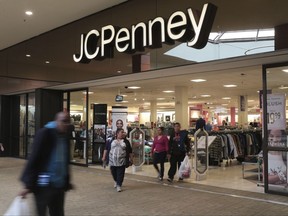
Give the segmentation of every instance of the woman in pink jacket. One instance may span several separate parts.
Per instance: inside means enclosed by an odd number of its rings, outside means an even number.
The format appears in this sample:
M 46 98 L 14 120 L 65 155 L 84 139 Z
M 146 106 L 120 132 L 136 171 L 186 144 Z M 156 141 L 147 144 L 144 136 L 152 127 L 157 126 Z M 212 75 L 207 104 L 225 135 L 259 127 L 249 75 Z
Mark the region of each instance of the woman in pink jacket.
M 168 149 L 169 148 L 168 145 L 169 141 L 166 135 L 163 134 L 164 128 L 165 127 L 161 127 L 157 128 L 157 134 L 154 138 L 153 144 L 152 146 L 151 153 L 153 156 L 153 164 L 155 168 L 159 175 L 158 176 L 159 180 L 161 181 L 163 180 L 164 172 L 164 163 L 167 155 Z M 158 163 L 160 163 L 160 169 L 159 171 Z

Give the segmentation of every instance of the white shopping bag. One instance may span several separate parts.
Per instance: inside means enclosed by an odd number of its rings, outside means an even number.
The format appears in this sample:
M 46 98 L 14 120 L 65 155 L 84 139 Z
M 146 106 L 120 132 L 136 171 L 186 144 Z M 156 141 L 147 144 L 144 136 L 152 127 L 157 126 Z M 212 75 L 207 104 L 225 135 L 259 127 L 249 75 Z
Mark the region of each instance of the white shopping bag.
M 186 155 L 183 161 L 182 161 L 178 171 L 178 174 L 179 178 L 190 178 L 191 174 L 191 165 L 189 161 L 189 157 Z
M 30 216 L 31 214 L 29 207 L 29 205 L 27 199 L 23 199 L 19 196 L 17 196 L 13 201 L 6 212 L 5 211 L 4 216 Z

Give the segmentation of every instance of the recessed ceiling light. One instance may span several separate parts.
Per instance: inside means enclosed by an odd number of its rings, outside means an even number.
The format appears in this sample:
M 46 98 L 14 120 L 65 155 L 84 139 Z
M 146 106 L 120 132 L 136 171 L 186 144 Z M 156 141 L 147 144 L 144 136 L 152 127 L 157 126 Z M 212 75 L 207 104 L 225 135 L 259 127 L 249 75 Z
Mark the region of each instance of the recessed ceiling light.
M 231 84 L 226 84 L 228 85 L 223 85 L 223 86 L 228 88 L 237 87 L 237 85 Z
M 211 97 L 211 95 L 201 95 L 201 97 Z
M 283 89 L 281 90 L 285 89 L 288 89 L 288 86 L 283 86 L 283 85 L 279 87 L 277 88 L 279 89 Z
M 157 100 L 165 100 L 165 98 L 157 98 Z
M 170 90 L 166 90 L 162 92 L 166 93 L 174 93 L 174 91 Z
M 132 86 L 128 87 L 128 89 L 140 89 L 142 87 L 135 86 Z
M 49 64 L 51 62 L 49 61 L 45 61 L 46 64 Z
M 231 99 L 231 97 L 222 97 L 222 99 L 227 100 Z
M 26 57 L 31 57 L 31 55 L 30 54 L 26 54 Z
M 118 70 L 117 73 L 122 73 L 122 71 Z
M 25 14 L 29 16 L 33 15 L 33 12 L 31 11 L 26 11 Z
M 89 90 L 88 94 L 94 94 L 94 92 L 90 92 Z M 81 92 L 84 94 L 86 94 L 86 91 Z
M 207 80 L 203 79 L 193 79 L 190 81 L 195 82 L 205 82 Z
M 288 69 L 284 69 L 281 71 L 288 73 Z

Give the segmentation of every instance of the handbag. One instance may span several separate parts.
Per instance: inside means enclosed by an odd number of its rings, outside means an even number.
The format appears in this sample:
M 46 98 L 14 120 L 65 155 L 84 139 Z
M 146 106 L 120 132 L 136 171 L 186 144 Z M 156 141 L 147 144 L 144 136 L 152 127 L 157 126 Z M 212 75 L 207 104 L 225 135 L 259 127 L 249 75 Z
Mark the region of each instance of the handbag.
M 186 155 L 183 161 L 182 161 L 178 171 L 178 174 L 179 178 L 190 178 L 191 174 L 191 165 L 189 161 L 189 157 Z
M 31 214 L 29 206 L 27 199 L 25 199 L 19 196 L 18 196 L 14 198 L 14 199 L 7 210 L 4 214 L 4 216 L 26 216 L 31 215 Z

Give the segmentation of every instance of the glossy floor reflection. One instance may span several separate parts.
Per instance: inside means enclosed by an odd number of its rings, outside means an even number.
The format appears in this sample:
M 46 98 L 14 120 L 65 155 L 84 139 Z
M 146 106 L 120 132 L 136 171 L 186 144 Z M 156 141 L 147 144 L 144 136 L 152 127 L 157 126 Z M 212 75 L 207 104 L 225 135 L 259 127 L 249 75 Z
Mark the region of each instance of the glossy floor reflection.
M 215 186 L 225 188 L 241 190 L 247 191 L 254 192 L 264 193 L 264 188 L 261 186 L 259 186 L 259 182 L 257 177 L 257 173 L 245 173 L 245 178 L 243 178 L 242 169 L 242 165 L 236 160 L 232 160 L 230 164 L 230 161 L 227 166 L 225 161 L 219 166 L 209 166 L 206 176 L 198 178 L 196 181 L 196 175 L 194 171 L 192 171 L 192 175 L 190 179 L 186 179 L 183 181 L 194 183 L 205 185 Z M 125 172 L 130 173 L 137 175 L 148 176 L 157 178 L 157 174 L 151 162 L 149 165 L 145 164 L 141 167 L 129 167 Z M 168 182 L 167 181 L 167 173 L 170 166 L 169 162 L 165 162 L 165 168 L 164 181 Z M 93 165 L 89 167 L 99 168 L 103 168 L 99 165 Z M 178 177 L 176 175 L 173 181 L 177 181 Z M 252 170 L 255 167 L 251 167 Z

